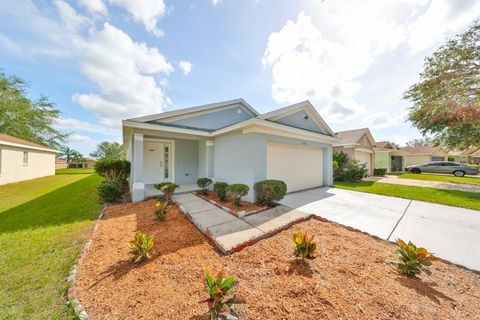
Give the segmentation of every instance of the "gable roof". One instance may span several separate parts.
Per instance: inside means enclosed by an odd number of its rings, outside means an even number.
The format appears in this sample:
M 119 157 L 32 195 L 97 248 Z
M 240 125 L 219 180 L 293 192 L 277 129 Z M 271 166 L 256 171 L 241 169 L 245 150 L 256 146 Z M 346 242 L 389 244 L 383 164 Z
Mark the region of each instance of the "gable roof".
M 288 106 L 259 115 L 257 118 L 264 120 L 274 121 L 299 111 L 304 110 L 311 118 L 317 125 L 320 128 L 326 133 L 333 136 L 335 135 L 334 133 L 317 111 L 308 99 L 307 100 Z
M 370 128 L 359 128 L 361 129 L 356 129 L 337 132 L 336 134 L 337 138 L 341 140 L 339 144 L 337 145 L 355 144 L 360 140 L 363 135 L 367 135 L 368 138 L 371 144 L 374 145 L 376 144 L 372 134 L 371 133 L 369 129 Z
M 4 134 L 0 134 L 0 145 L 7 145 L 37 150 L 47 151 L 56 153 L 57 151 L 49 147 L 42 145 L 38 144 L 25 140 L 19 138 Z
M 409 154 L 414 155 L 423 155 L 440 154 L 444 154 L 446 153 L 442 150 L 438 148 L 431 146 L 423 146 L 419 147 L 403 147 L 399 149 Z
M 159 120 L 165 120 L 169 118 L 187 116 L 194 116 L 199 113 L 206 112 L 221 108 L 226 107 L 233 105 L 240 104 L 254 116 L 258 116 L 260 114 L 242 98 L 236 99 L 230 100 L 214 103 L 191 107 L 172 111 L 166 112 L 145 116 L 134 118 L 127 119 L 128 121 L 147 122 Z

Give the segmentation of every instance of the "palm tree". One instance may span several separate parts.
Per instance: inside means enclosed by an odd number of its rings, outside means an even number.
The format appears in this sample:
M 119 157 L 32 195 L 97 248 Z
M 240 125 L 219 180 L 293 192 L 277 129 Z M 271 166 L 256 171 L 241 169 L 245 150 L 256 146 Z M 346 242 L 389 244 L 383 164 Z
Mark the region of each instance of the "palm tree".
M 69 146 L 64 146 L 66 147 L 62 147 L 60 156 L 64 157 L 67 162 L 68 167 L 72 161 L 83 163 L 85 159 L 81 153 L 68 147 Z

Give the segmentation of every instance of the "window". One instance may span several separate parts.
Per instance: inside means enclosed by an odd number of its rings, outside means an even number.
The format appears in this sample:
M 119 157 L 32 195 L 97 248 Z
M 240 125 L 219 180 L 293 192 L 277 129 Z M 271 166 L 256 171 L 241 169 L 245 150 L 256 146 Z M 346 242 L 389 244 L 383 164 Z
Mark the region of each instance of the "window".
M 23 152 L 23 165 L 26 166 L 28 165 L 28 152 Z
M 164 171 L 165 179 L 169 179 L 169 146 L 165 146 L 164 149 L 164 167 L 165 173 Z

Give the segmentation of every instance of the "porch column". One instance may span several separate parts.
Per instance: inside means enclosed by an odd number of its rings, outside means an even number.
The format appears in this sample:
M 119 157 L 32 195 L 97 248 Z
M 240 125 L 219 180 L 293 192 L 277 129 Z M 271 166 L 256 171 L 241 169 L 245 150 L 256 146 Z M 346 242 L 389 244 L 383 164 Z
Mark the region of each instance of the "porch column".
M 143 156 L 144 152 L 143 149 L 144 147 L 143 134 L 133 134 L 133 145 L 132 166 L 131 170 L 133 174 L 132 195 L 132 201 L 135 202 L 142 201 L 145 196 L 144 189 L 145 189 L 143 181 Z
M 324 186 L 331 186 L 333 183 L 333 150 L 332 146 L 328 146 L 324 148 L 323 149 L 323 159 L 324 167 L 323 172 Z
M 214 141 L 212 140 L 207 140 L 206 143 L 206 162 L 207 166 L 206 171 L 206 176 L 210 178 L 214 178 Z

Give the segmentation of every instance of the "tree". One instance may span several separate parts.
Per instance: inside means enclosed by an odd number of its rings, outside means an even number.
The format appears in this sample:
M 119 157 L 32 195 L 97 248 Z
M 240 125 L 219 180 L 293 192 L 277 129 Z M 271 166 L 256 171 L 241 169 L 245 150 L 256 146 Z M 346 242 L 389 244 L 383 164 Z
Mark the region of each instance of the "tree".
M 79 152 L 70 148 L 67 146 L 61 148 L 61 152 L 60 156 L 66 158 L 64 159 L 68 162 L 66 163 L 69 164 L 73 161 L 78 162 L 82 162 L 85 160 L 84 159 L 83 155 Z
M 415 127 L 419 129 L 423 135 L 430 134 L 434 136 L 433 143 L 437 146 L 441 146 L 447 149 L 458 149 L 465 150 L 472 146 L 480 147 L 480 21 L 476 20 L 468 30 L 450 40 L 425 60 L 424 70 L 420 75 L 420 82 L 411 86 L 404 94 L 404 98 L 410 100 L 413 104 L 410 110 L 408 117 Z
M 123 151 L 123 146 L 117 142 L 112 142 L 104 141 L 97 145 L 97 149 L 89 155 L 97 159 L 103 159 L 120 160 L 125 158 L 124 149 Z
M 0 71 L 0 133 L 7 134 L 36 143 L 56 148 L 60 147 L 64 142 L 67 135 L 53 128 L 53 125 L 60 115 L 60 111 L 55 107 L 55 103 L 49 101 L 47 97 L 42 95 L 36 100 L 28 99 L 26 90 L 27 86 L 23 80 L 15 75 L 7 76 L 4 72 Z
M 419 147 L 428 146 L 432 145 L 432 139 L 428 137 L 423 137 L 425 138 L 418 138 L 409 140 L 406 144 L 409 147 Z

